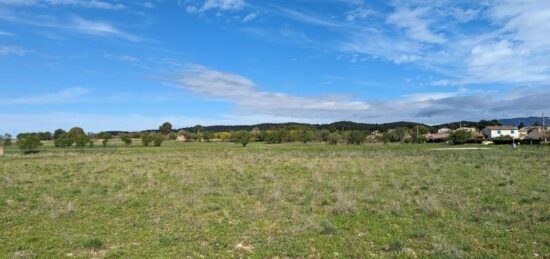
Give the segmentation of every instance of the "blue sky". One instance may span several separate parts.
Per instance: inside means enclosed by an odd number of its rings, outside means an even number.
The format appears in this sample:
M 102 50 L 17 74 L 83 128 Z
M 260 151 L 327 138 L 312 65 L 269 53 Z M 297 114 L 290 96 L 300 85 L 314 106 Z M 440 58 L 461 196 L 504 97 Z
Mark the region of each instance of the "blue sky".
M 71 0 L 0 0 L 0 132 L 50 131 L 79 125 L 90 131 L 113 130 L 138 130 L 158 127 L 163 121 L 171 121 L 175 127 L 221 124 L 240 124 L 287 121 L 324 123 L 342 120 L 376 123 L 405 120 L 431 124 L 460 120 L 472 120 L 539 115 L 550 108 L 550 0 L 425 1 L 306 0 L 292 1 L 215 0 L 145 1 Z

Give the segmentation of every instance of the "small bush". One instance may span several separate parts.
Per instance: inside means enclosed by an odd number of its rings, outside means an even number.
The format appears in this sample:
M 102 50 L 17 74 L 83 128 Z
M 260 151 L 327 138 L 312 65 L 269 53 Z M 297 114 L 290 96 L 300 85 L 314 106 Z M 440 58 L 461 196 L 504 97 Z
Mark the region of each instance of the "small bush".
M 100 239 L 96 238 L 88 238 L 90 239 L 86 239 L 83 243 L 84 248 L 91 249 L 99 249 L 103 247 L 103 243 Z
M 42 144 L 38 136 L 33 134 L 32 134 L 19 138 L 17 141 L 17 147 L 21 150 L 26 154 L 34 153 L 38 152 L 38 148 L 43 145 Z

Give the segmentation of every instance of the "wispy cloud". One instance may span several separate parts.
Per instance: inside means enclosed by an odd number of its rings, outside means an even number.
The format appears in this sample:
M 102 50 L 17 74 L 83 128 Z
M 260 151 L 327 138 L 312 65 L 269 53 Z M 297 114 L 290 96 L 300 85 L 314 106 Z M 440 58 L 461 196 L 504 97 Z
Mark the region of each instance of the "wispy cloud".
M 201 66 L 189 66 L 176 81 L 185 89 L 200 95 L 211 98 L 231 101 L 235 103 L 237 109 L 243 112 L 279 116 L 286 116 L 291 113 L 296 116 L 322 118 L 332 114 L 332 116 L 350 116 L 350 114 L 357 114 L 369 110 L 369 105 L 363 102 L 351 100 L 341 96 L 325 96 L 311 97 L 290 95 L 285 93 L 262 91 L 249 79 L 242 76 L 209 69 Z
M 236 10 L 241 10 L 246 6 L 246 2 L 243 0 L 205 0 L 202 5 L 193 4 L 187 5 L 186 9 L 190 13 L 199 13 L 211 10 L 227 11 Z
M 15 34 L 9 32 L 1 31 L 0 32 L 0 36 L 14 36 Z
M 409 37 L 416 40 L 423 42 L 430 43 L 437 43 L 439 44 L 447 42 L 444 36 L 433 32 L 429 29 L 429 25 L 428 21 L 425 16 L 426 16 L 430 13 L 430 9 L 426 8 L 418 8 L 414 9 L 404 8 L 399 8 L 393 13 L 388 16 L 387 21 L 389 23 L 405 29 Z
M 90 90 L 86 88 L 77 87 L 71 88 L 63 89 L 54 93 L 48 93 L 40 95 L 17 97 L 8 98 L 4 97 L 0 97 L 0 105 L 28 105 L 51 104 L 60 104 L 67 103 L 78 102 L 80 98 L 84 96 L 90 92 Z
M 27 51 L 24 48 L 15 46 L 0 46 L 0 56 L 7 55 L 13 55 L 22 56 L 26 55 Z
M 276 7 L 283 15 L 295 20 L 301 22 L 311 25 L 334 28 L 347 26 L 344 23 L 330 19 L 326 18 L 319 17 L 314 15 L 308 14 L 295 10 L 283 7 L 277 6 Z
M 0 0 L 0 5 L 19 6 L 37 6 L 41 7 L 54 6 L 68 6 L 84 8 L 100 9 L 109 10 L 118 10 L 126 8 L 123 4 L 115 3 L 111 3 L 103 1 L 95 0 Z
M 89 20 L 79 17 L 74 17 L 71 24 L 69 28 L 81 33 L 100 36 L 104 36 L 106 37 L 110 36 L 123 38 L 127 40 L 135 42 L 142 41 L 141 37 L 122 31 L 111 24 L 106 22 Z
M 4 20 L 9 22 L 31 26 L 57 29 L 62 30 L 67 30 L 82 34 L 105 37 L 119 38 L 134 42 L 149 41 L 141 37 L 120 29 L 113 24 L 106 21 L 101 21 L 86 19 L 79 16 L 74 16 L 67 20 L 62 20 L 58 17 L 46 16 L 27 16 L 22 14 L 12 13 L 0 13 L 0 20 Z
M 126 8 L 123 4 L 115 3 L 111 3 L 103 1 L 95 0 L 0 0 L 0 5 L 17 6 L 40 6 L 44 7 L 49 6 L 69 6 L 85 8 L 89 8 L 111 10 L 118 10 Z
M 529 115 L 542 110 L 550 109 L 550 102 L 548 98 L 550 90 L 543 88 L 520 88 L 509 91 L 474 91 L 463 89 L 447 92 L 429 92 L 404 95 L 396 98 L 381 101 L 373 100 L 367 101 L 355 100 L 342 96 L 299 96 L 278 92 L 261 91 L 252 80 L 242 76 L 210 69 L 200 66 L 191 66 L 177 78 L 177 82 L 186 90 L 205 97 L 231 102 L 235 105 L 237 113 L 232 115 L 247 118 L 268 118 L 274 121 L 294 120 L 295 121 L 322 122 L 346 119 L 371 122 L 384 122 L 400 120 L 408 120 L 421 121 L 427 123 L 440 123 L 454 120 L 457 118 L 475 120 L 486 118 L 521 116 Z

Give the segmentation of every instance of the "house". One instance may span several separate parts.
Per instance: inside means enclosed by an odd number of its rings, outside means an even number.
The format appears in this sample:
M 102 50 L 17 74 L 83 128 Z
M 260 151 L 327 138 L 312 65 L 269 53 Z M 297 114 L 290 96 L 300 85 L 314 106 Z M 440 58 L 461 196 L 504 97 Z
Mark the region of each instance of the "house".
M 447 127 L 438 129 L 438 132 L 436 133 L 448 133 L 452 131 L 450 128 L 445 128 Z
M 185 142 L 187 140 L 185 136 L 183 135 L 178 135 L 176 140 L 179 142 Z
M 443 142 L 447 141 L 450 135 L 448 132 L 438 133 L 440 132 L 433 134 L 428 134 L 425 136 L 428 141 L 431 142 Z
M 461 127 L 456 130 L 461 130 L 473 133 L 476 133 L 478 131 L 477 128 L 473 127 Z
M 482 133 L 485 137 L 490 139 L 495 138 L 503 137 L 507 136 L 511 137 L 515 139 L 519 138 L 519 131 L 517 127 L 515 126 L 488 126 L 482 130 Z

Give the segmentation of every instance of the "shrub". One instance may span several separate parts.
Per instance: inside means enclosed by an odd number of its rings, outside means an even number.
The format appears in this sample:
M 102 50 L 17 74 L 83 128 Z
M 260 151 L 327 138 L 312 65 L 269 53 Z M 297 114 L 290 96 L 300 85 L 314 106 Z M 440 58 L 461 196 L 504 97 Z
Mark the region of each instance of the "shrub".
M 132 142 L 132 140 L 130 136 L 128 135 L 123 135 L 122 134 L 121 139 L 125 144 L 127 146 L 129 146 Z
M 90 239 L 86 239 L 83 243 L 83 246 L 88 249 L 99 249 L 103 247 L 103 243 L 100 239 L 96 238 L 88 238 Z
M 42 146 L 42 144 L 39 137 L 38 136 L 33 134 L 29 134 L 18 139 L 17 142 L 17 147 L 25 153 L 25 154 L 34 153 L 38 152 L 38 147 Z
M 54 140 L 54 145 L 57 147 L 69 147 L 73 145 L 74 141 L 72 138 L 71 139 L 67 133 L 64 133 L 60 135 Z
M 307 142 L 309 142 L 313 141 L 314 137 L 314 133 L 310 130 L 306 129 L 301 129 L 303 130 L 299 130 L 297 134 L 297 139 L 301 142 L 305 144 L 307 144 Z
M 340 134 L 339 134 L 335 132 L 334 133 L 330 133 L 328 137 L 327 138 L 327 144 L 332 145 L 336 145 L 340 142 L 341 138 Z
M 234 132 L 231 134 L 232 140 L 232 142 L 240 143 L 244 147 L 249 143 L 251 136 L 250 132 L 246 131 L 241 131 Z
M 75 135 L 77 136 L 73 137 L 74 142 L 77 147 L 82 148 L 87 144 L 89 143 L 90 139 L 86 134 L 81 134 L 79 135 Z
M 143 135 L 142 136 L 142 144 L 145 146 L 149 146 L 152 141 L 154 140 L 154 136 L 150 134 L 145 134 Z
M 456 130 L 452 132 L 449 137 L 453 144 L 464 144 L 471 140 L 473 137 L 471 132 L 466 130 Z
M 156 134 L 154 137 L 153 142 L 154 146 L 161 146 L 161 145 L 164 140 L 164 136 L 160 134 Z
M 363 143 L 365 141 L 366 135 L 364 132 L 358 130 L 354 130 L 347 133 L 347 143 L 350 144 L 354 144 L 359 145 Z

